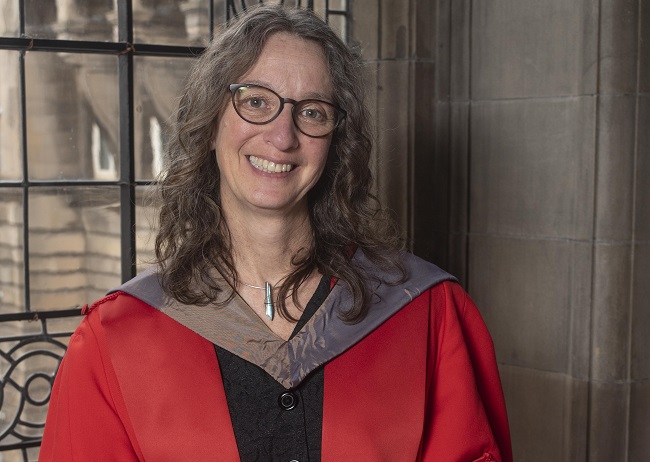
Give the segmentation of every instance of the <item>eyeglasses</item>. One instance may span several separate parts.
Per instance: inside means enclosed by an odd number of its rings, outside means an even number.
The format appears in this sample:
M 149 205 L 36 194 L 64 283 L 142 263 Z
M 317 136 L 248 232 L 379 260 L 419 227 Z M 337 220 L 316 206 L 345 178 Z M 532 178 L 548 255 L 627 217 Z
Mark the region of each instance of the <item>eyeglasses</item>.
M 346 115 L 345 111 L 330 103 L 316 99 L 310 99 L 299 101 L 281 97 L 273 91 L 260 85 L 250 84 L 230 84 L 229 88 L 232 94 L 232 103 L 235 110 L 242 119 L 252 124 L 262 125 L 269 123 L 278 117 L 282 111 L 286 102 L 293 105 L 291 111 L 295 126 L 304 134 L 311 137 L 323 137 L 333 132 L 339 125 Z

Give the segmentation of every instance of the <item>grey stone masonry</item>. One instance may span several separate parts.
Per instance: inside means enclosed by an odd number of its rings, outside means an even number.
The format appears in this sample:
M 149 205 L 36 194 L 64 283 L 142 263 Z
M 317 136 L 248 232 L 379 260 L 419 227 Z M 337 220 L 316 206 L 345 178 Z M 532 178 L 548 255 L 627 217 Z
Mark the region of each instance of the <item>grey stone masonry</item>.
M 457 275 L 478 305 L 494 337 L 510 417 L 515 460 L 526 461 L 650 461 L 650 3 L 639 0 L 502 0 L 494 3 L 482 0 L 351 0 L 351 40 L 360 42 L 368 65 L 370 106 L 377 117 L 375 171 L 379 196 L 394 212 L 413 251 Z

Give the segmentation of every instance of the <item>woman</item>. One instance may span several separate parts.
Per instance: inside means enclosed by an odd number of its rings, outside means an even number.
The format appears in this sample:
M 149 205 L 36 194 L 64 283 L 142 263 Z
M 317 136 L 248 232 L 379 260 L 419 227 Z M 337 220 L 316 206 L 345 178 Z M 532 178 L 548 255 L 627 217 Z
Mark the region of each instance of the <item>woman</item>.
M 507 420 L 491 339 L 473 303 L 450 276 L 431 264 L 399 251 L 395 228 L 375 204 L 371 195 L 369 118 L 364 107 L 361 61 L 311 12 L 268 5 L 250 10 L 212 43 L 196 64 L 181 102 L 167 170 L 159 182 L 163 201 L 156 247 L 158 264 L 83 311 L 88 314 L 73 337 L 55 381 L 40 460 L 260 461 L 480 461 L 511 460 Z

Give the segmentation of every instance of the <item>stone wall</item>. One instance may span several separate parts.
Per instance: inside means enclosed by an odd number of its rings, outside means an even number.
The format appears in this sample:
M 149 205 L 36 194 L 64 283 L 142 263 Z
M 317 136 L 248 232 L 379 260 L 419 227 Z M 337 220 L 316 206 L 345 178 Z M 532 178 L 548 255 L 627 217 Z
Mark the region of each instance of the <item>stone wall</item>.
M 640 0 L 568 1 L 503 0 L 499 2 L 437 0 L 382 1 L 356 0 L 353 4 L 353 37 L 362 42 L 371 78 L 369 86 L 377 118 L 377 184 L 382 198 L 395 212 L 414 251 L 458 275 L 479 306 L 494 338 L 511 421 L 515 461 L 633 461 L 650 459 L 650 340 L 650 102 L 650 8 Z

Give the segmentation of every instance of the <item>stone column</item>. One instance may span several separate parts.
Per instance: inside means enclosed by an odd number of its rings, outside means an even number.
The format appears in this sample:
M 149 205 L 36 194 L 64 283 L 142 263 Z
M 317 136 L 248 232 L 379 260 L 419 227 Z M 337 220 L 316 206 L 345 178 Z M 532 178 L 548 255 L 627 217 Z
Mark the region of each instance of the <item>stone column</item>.
M 432 259 L 444 252 L 446 245 L 436 246 L 431 234 L 441 228 L 446 229 L 447 182 L 443 181 L 431 182 L 431 171 L 445 165 L 447 154 L 438 156 L 434 146 L 437 139 L 433 129 L 436 118 L 434 76 L 436 6 L 433 2 L 422 0 L 399 1 L 355 0 L 350 2 L 350 43 L 360 44 L 367 67 L 367 87 L 371 111 L 376 117 L 374 171 L 377 192 L 383 204 L 391 209 L 402 228 L 410 249 L 415 244 L 423 255 Z
M 590 461 L 624 460 L 633 461 L 650 459 L 650 159 L 650 44 L 650 5 L 640 0 L 609 0 L 601 2 L 599 27 L 600 47 L 598 66 L 597 122 L 593 264 L 593 292 L 590 375 L 588 453 Z
M 438 13 L 450 29 L 439 28 L 436 89 L 449 88 L 449 98 L 438 89 L 437 107 L 451 106 L 449 118 L 436 120 L 436 137 L 448 136 L 451 155 L 449 169 L 433 172 L 432 181 L 445 174 L 449 176 L 449 268 L 458 268 L 468 290 L 477 302 L 493 335 L 501 368 L 512 428 L 515 459 L 527 461 L 633 461 L 650 459 L 650 342 L 648 338 L 650 323 L 650 153 L 648 89 L 650 80 L 649 8 L 639 0 L 565 1 L 506 0 L 499 2 L 438 0 Z

